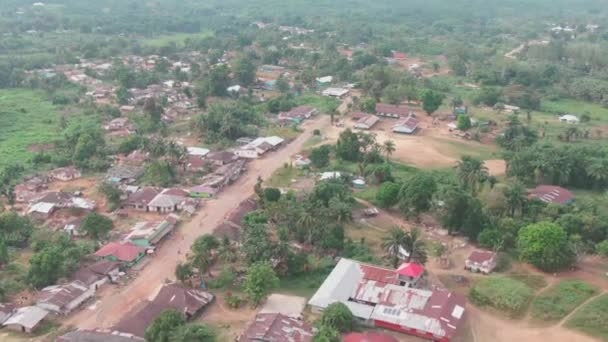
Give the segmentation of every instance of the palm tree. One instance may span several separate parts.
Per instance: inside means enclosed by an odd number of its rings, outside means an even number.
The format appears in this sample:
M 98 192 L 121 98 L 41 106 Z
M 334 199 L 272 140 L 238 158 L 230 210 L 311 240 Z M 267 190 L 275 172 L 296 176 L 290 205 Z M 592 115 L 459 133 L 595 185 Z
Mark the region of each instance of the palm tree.
M 608 181 L 608 159 L 604 158 L 593 158 L 590 162 L 586 169 L 586 173 L 595 181 L 598 186 L 600 186 Z
M 307 230 L 308 234 L 308 243 L 312 243 L 313 235 L 313 228 L 315 224 L 316 220 L 315 216 L 310 213 L 312 212 L 305 210 L 301 215 L 298 221 L 298 224 L 305 228 Z
M 457 175 L 465 189 L 469 189 L 474 196 L 478 192 L 478 187 L 486 181 L 488 177 L 488 168 L 484 164 L 484 162 L 476 158 L 469 156 L 462 156 L 456 167 L 457 171 Z
M 391 140 L 385 140 L 383 144 L 383 149 L 385 153 L 387 162 L 391 161 L 390 160 L 390 156 L 396 151 L 396 147 L 394 142 Z
M 416 262 L 420 264 L 424 264 L 427 260 L 427 253 L 426 246 L 421 239 L 421 231 L 417 228 L 413 228 L 410 232 L 406 233 L 404 237 L 404 246 L 405 250 L 409 253 L 407 257 L 407 262 Z
M 507 188 L 504 189 L 503 192 L 509 213 L 511 217 L 514 217 L 516 212 L 519 210 L 521 215 L 523 215 L 523 209 L 527 201 L 526 190 L 523 184 L 520 181 L 516 180 L 508 184 Z
M 395 268 L 399 265 L 400 259 L 400 251 L 404 249 L 405 235 L 406 235 L 402 228 L 398 227 L 394 227 L 390 230 L 389 234 L 382 239 L 382 247 L 385 251 L 388 259 L 391 261 L 391 265 Z

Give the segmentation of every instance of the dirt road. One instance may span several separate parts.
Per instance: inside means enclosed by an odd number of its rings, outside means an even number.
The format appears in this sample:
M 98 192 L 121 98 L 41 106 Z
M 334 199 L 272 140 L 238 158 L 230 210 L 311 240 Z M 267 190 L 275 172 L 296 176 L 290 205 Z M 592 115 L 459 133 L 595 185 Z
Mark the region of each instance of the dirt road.
M 185 259 L 184 255 L 196 238 L 203 234 L 210 233 L 243 200 L 252 195 L 254 186 L 259 175 L 266 180 L 293 155 L 300 151 L 304 143 L 310 136 L 312 131 L 329 125 L 329 116 L 321 115 L 315 119 L 307 122 L 302 125 L 304 133 L 283 148 L 261 159 L 251 162 L 246 173 L 234 184 L 225 189 L 216 200 L 209 201 L 196 215 L 191 221 L 185 224 L 168 240 L 164 242 L 142 271 L 137 275 L 133 281 L 120 288 L 113 288 L 94 305 L 84 309 L 68 319 L 65 324 L 85 329 L 100 328 L 107 328 L 111 326 L 127 313 L 132 307 L 143 300 L 152 298 L 166 279 L 174 279 L 174 273 L 175 267 L 180 260 Z
M 520 52 L 524 50 L 524 48 L 531 46 L 538 45 L 547 45 L 549 42 L 545 40 L 533 40 L 525 43 L 523 43 L 514 49 L 505 54 L 504 57 L 511 59 L 515 59 Z

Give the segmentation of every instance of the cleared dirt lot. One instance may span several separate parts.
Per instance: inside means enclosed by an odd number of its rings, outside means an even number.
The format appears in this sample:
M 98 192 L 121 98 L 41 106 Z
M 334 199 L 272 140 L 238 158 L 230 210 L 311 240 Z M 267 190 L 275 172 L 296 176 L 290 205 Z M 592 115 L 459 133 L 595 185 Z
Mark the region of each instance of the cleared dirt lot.
M 447 122 L 439 122 L 434 125 L 431 118 L 421 113 L 418 117 L 420 123 L 419 128 L 415 134 L 411 135 L 393 133 L 392 129 L 397 120 L 383 117 L 371 130 L 365 132 L 376 134 L 377 139 L 380 144 L 387 140 L 395 141 L 396 149 L 392 156 L 393 159 L 425 169 L 444 168 L 454 166 L 462 155 L 471 155 L 489 161 L 486 165 L 492 175 L 504 175 L 504 161 L 495 158 L 497 149 L 494 145 L 484 144 L 474 141 L 467 140 L 453 136 L 447 127 Z M 327 137 L 323 144 L 336 142 L 341 132 L 347 128 L 353 129 L 355 122 L 348 115 L 341 118 L 344 127 L 333 126 L 325 128 L 321 133 Z

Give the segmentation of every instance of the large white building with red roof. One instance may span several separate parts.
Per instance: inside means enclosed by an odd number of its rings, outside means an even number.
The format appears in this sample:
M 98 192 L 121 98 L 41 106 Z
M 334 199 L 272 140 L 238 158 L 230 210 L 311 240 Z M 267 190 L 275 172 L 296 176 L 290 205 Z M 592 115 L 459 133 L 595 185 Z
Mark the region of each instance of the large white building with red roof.
M 444 290 L 423 290 L 409 287 L 413 278 L 418 280 L 424 269 L 418 264 L 406 264 L 397 270 L 393 270 L 377 266 L 366 264 L 342 258 L 309 302 L 314 312 L 321 312 L 332 303 L 339 302 L 345 304 L 358 319 L 365 324 L 372 326 L 380 327 L 436 341 L 446 342 L 451 340 L 456 334 L 463 322 L 466 302 L 464 296 Z

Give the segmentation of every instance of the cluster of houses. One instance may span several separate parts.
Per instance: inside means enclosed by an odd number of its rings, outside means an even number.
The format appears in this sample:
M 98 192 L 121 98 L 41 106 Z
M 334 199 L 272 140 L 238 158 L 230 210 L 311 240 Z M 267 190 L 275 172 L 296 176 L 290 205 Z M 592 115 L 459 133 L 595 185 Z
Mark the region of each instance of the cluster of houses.
M 125 317 L 120 320 L 109 329 L 101 330 L 74 330 L 58 338 L 56 341 L 63 342 L 100 341 L 123 342 L 144 341 L 145 330 L 164 310 L 173 310 L 182 315 L 185 320 L 190 320 L 196 317 L 214 300 L 214 295 L 201 289 L 187 288 L 181 285 L 174 283 L 167 283 L 162 286 L 156 295 L 153 300 L 145 300 L 137 304 L 129 311 Z
M 378 103 L 375 108 L 375 114 L 370 114 L 359 112 L 354 112 L 351 116 L 353 120 L 355 120 L 354 128 L 362 130 L 370 130 L 379 122 L 381 117 L 396 119 L 396 121 L 393 125 L 392 130 L 394 133 L 407 134 L 413 134 L 419 129 L 419 121 L 416 117 L 417 113 L 407 106 L 400 106 Z
M 18 308 L 11 304 L 0 304 L 0 324 L 9 329 L 25 333 L 33 332 L 49 315 L 66 315 L 78 308 L 94 296 L 97 290 L 103 285 L 110 282 L 115 282 L 121 275 L 119 263 L 106 260 L 101 260 L 93 264 L 83 267 L 72 275 L 69 281 L 64 284 L 49 286 L 39 291 L 33 304 L 29 306 Z

